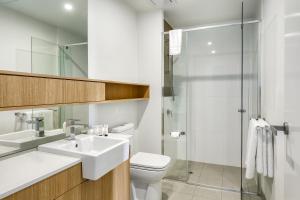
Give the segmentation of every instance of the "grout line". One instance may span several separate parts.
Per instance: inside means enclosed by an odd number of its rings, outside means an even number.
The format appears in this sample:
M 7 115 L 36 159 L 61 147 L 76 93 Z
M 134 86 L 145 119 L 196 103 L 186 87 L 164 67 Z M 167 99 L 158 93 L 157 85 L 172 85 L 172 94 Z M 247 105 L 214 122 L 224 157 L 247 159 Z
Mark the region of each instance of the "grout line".
M 222 182 L 221 186 L 224 187 L 224 165 L 222 168 Z

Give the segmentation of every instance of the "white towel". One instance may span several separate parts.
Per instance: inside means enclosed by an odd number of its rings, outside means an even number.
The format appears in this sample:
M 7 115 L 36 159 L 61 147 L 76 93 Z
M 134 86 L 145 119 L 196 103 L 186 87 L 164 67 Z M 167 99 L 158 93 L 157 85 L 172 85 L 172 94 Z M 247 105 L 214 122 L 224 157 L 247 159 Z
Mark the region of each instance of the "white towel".
M 182 39 L 182 29 L 176 29 L 178 30 L 173 30 L 169 31 L 169 54 L 172 55 L 179 55 L 181 53 Z
M 247 141 L 246 152 L 245 165 L 246 163 L 246 167 L 249 162 L 251 152 L 252 148 L 250 148 L 251 146 L 249 145 L 253 144 L 253 138 L 254 140 L 256 139 L 252 137 L 255 136 L 256 130 L 255 130 L 257 126 L 257 120 L 252 118 L 249 123 L 248 132 Z
M 266 128 L 267 138 L 267 156 L 268 174 L 267 172 L 268 176 L 268 177 L 273 178 L 274 174 L 274 154 L 273 150 L 274 152 L 273 141 L 273 135 L 272 131 L 270 127 L 268 127 Z
M 267 136 L 266 129 L 264 126 L 262 134 L 262 151 L 263 157 L 262 155 L 263 167 L 263 175 L 266 176 L 268 175 L 268 166 L 267 151 Z
M 245 176 L 247 179 L 251 179 L 254 178 L 255 172 L 255 162 L 257 147 L 257 134 L 256 129 L 258 126 L 258 121 L 255 119 L 251 119 L 249 125 L 248 133 L 247 150 L 245 163 L 246 165 L 246 171 Z
M 257 140 L 258 142 L 257 147 L 256 164 L 256 169 L 259 174 L 263 174 L 263 128 L 261 127 L 257 127 L 257 134 L 258 140 Z
M 265 121 L 261 119 L 258 120 L 257 137 L 257 143 L 256 166 L 257 172 L 263 175 L 263 176 L 267 176 L 271 178 L 274 176 L 274 160 L 273 135 L 272 130 L 269 124 Z

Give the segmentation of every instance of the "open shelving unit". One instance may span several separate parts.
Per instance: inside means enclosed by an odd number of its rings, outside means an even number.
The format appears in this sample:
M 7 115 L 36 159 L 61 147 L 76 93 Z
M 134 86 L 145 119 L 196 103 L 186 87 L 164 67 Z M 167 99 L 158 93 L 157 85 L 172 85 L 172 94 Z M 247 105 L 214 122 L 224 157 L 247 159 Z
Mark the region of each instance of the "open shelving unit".
M 121 82 L 90 79 L 67 77 L 27 73 L 10 71 L 4 71 L 0 70 L 0 110 L 25 109 L 29 108 L 44 107 L 63 104 L 76 104 L 99 103 L 107 103 L 131 101 L 146 100 L 150 99 L 150 86 L 146 84 L 130 83 Z

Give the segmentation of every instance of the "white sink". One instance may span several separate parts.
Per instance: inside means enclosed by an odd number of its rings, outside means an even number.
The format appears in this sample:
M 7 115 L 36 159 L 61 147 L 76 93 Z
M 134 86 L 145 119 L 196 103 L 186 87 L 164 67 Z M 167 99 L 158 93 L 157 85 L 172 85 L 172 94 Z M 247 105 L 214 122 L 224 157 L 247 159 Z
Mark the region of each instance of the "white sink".
M 37 137 L 36 134 L 35 130 L 27 130 L 16 132 L 9 133 L 1 135 L 0 136 L 0 145 L 24 149 L 37 147 L 39 145 L 47 142 L 51 142 L 56 140 L 63 139 L 65 136 L 62 129 L 56 129 L 58 130 L 45 131 L 45 136 L 43 137 Z
M 85 135 L 78 135 L 75 140 L 70 141 L 66 140 L 62 140 L 50 143 L 45 144 L 38 147 L 39 151 L 41 151 L 63 155 L 69 156 L 78 157 L 82 159 L 83 172 L 83 178 L 93 180 L 97 180 L 123 162 L 129 159 L 129 141 L 125 139 L 116 139 L 103 137 L 99 136 Z

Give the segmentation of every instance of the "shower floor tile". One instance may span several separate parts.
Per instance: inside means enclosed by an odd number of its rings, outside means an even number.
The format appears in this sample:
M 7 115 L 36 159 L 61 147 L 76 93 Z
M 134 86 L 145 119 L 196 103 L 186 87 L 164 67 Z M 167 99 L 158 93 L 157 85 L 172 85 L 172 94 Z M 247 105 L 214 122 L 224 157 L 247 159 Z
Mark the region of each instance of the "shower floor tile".
M 166 176 L 168 178 L 176 180 L 185 181 L 192 184 L 199 185 L 219 187 L 227 189 L 236 190 L 240 190 L 240 183 L 241 179 L 240 175 L 241 171 L 239 167 L 226 166 L 197 162 L 193 161 L 189 161 L 189 172 L 192 172 L 187 175 L 187 162 L 182 160 L 177 160 L 173 166 L 169 170 Z M 255 180 L 247 180 L 243 179 L 243 187 L 245 191 L 256 193 L 257 187 Z
M 192 185 L 182 182 L 175 181 L 169 180 L 163 180 L 162 183 L 162 200 L 241 200 L 241 197 L 239 192 L 231 192 L 214 189 Z M 262 200 L 258 197 L 254 196 L 248 196 L 244 195 L 242 200 Z

